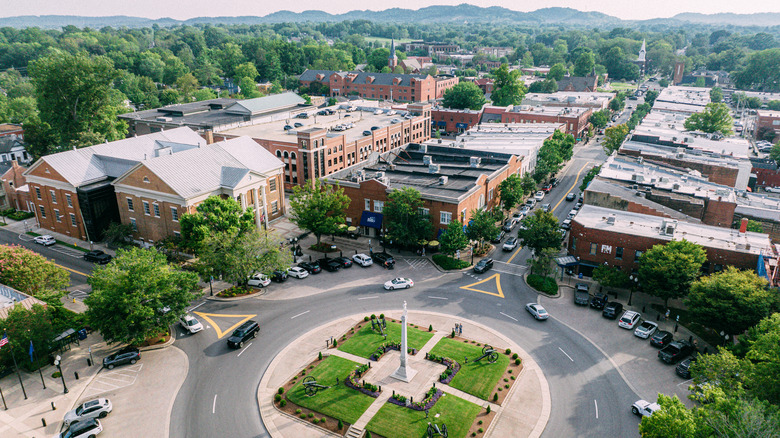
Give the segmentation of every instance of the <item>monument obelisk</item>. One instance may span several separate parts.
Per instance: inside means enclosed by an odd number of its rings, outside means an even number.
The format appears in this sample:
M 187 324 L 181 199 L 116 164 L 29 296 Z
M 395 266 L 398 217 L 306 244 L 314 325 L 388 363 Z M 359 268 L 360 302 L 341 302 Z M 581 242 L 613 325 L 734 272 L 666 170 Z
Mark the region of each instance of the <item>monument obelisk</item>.
M 401 347 L 400 364 L 398 368 L 390 377 L 406 382 L 408 382 L 413 378 L 416 373 L 417 372 L 408 366 L 408 360 L 407 323 L 407 305 L 405 300 L 404 303 L 403 312 L 401 320 Z

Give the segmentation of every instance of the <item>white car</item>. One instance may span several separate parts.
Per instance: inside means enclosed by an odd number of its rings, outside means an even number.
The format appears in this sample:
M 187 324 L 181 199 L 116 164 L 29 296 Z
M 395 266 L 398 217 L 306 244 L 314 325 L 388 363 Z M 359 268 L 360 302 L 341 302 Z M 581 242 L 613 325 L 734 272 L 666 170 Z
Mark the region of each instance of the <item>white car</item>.
M 656 403 L 651 403 L 647 401 L 643 400 L 639 400 L 633 404 L 631 409 L 634 414 L 640 416 L 649 416 L 660 409 L 660 406 Z
M 513 237 L 509 237 L 505 242 L 502 247 L 503 251 L 510 251 L 514 250 L 517 246 L 518 242 L 517 238 Z
M 389 281 L 384 284 L 384 288 L 387 290 L 391 290 L 404 288 L 407 289 L 413 286 L 414 282 L 408 278 L 400 278 L 400 277 Z
M 397 114 L 397 112 L 396 111 L 391 109 L 392 110 L 387 111 L 386 115 L 387 114 L 389 116 Z
M 537 191 L 534 196 L 534 199 L 538 202 L 542 201 L 544 199 L 545 195 L 546 194 L 542 191 Z
M 249 278 L 248 285 L 254 287 L 264 287 L 268 286 L 271 282 L 270 278 L 263 274 L 257 273 Z
M 384 112 L 380 109 L 376 109 L 378 110 L 375 110 L 373 114 L 376 115 L 380 115 Z
M 305 278 L 309 276 L 309 272 L 302 268 L 295 266 L 297 267 L 292 267 L 287 270 L 287 272 L 288 276 L 293 277 L 300 279 L 301 279 Z
M 367 267 L 372 265 L 374 263 L 373 262 L 372 258 L 365 254 L 359 253 L 360 254 L 355 254 L 352 258 L 355 263 L 363 267 Z
M 549 315 L 545 309 L 541 305 L 537 303 L 528 303 L 525 307 L 528 312 L 537 320 L 544 320 L 548 319 Z
M 578 212 L 578 210 L 576 209 L 572 209 L 568 214 L 567 218 L 569 219 L 573 219 L 576 215 Z
M 63 419 L 63 424 L 65 428 L 84 420 L 92 418 L 105 418 L 113 409 L 110 400 L 106 398 L 100 398 L 88 401 L 78 406 L 74 409 L 66 413 Z
M 38 244 L 39 244 L 46 246 L 50 246 L 56 244 L 56 240 L 50 235 L 40 235 L 42 236 L 38 236 L 34 237 L 33 241 Z
M 780 187 L 765 187 L 765 191 L 773 193 L 780 193 Z
M 640 313 L 633 311 L 629 310 L 624 312 L 624 313 L 620 318 L 618 322 L 619 327 L 631 330 L 635 327 L 640 320 Z
M 643 339 L 647 339 L 651 336 L 656 332 L 658 328 L 658 324 L 654 322 L 650 321 L 643 321 L 636 329 L 634 332 L 635 336 L 639 337 Z
M 54 437 L 56 438 L 93 438 L 104 430 L 99 420 L 90 418 L 76 423 L 75 423 L 59 434 Z
M 180 325 L 191 334 L 197 333 L 203 329 L 203 325 L 194 317 L 190 315 L 186 314 L 180 318 Z

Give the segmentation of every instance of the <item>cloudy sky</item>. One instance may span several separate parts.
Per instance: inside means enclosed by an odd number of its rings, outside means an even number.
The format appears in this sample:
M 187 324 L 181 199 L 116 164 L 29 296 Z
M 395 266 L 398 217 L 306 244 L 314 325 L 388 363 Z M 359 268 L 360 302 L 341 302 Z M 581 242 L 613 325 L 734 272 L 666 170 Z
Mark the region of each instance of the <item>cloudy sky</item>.
M 98 16 L 121 15 L 154 18 L 168 17 L 178 19 L 207 16 L 240 16 L 244 15 L 261 16 L 280 10 L 288 10 L 296 12 L 307 10 L 322 10 L 332 13 L 341 13 L 371 5 L 367 9 L 380 10 L 394 7 L 414 9 L 432 5 L 454 5 L 466 2 L 481 6 L 502 6 L 513 10 L 528 11 L 546 7 L 569 7 L 582 10 L 598 11 L 624 19 L 642 19 L 671 16 L 683 12 L 717 13 L 722 12 L 747 13 L 768 12 L 780 12 L 780 0 L 751 0 L 744 2 L 729 0 L 589 0 L 538 0 L 531 2 L 522 2 L 515 0 L 386 0 L 379 2 L 357 2 L 353 0 L 331 0 L 327 2 L 311 0 L 295 0 L 287 2 L 277 2 L 266 0 L 233 0 L 227 1 L 203 0 L 176 0 L 170 1 L 146 0 L 1 0 L 0 16 L 37 15 L 71 15 Z

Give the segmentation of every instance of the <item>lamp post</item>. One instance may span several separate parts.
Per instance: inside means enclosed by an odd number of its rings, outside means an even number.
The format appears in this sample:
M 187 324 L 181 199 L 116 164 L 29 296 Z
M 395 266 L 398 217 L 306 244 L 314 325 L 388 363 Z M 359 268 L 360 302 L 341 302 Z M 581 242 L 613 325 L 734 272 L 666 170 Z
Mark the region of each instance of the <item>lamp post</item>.
M 66 385 L 62 371 L 61 366 L 61 356 L 57 355 L 55 359 L 54 364 L 58 369 L 63 385 L 64 389 L 64 393 L 68 393 L 69 391 Z
M 629 280 L 630 278 L 630 293 L 628 303 L 629 307 L 632 303 L 632 298 L 634 290 L 638 288 L 638 281 L 639 283 L 638 275 L 634 276 L 635 275 L 630 275 Z

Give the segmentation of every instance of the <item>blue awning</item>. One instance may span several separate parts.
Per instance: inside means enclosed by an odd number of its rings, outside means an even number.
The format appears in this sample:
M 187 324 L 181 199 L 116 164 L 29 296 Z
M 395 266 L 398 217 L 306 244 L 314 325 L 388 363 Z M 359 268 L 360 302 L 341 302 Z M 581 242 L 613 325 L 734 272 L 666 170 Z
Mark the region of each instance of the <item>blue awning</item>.
M 456 123 L 456 127 L 459 128 L 467 129 L 468 128 L 468 124 L 466 123 Z
M 441 127 L 446 127 L 447 123 L 446 121 L 438 121 L 438 126 Z
M 376 213 L 372 212 L 364 211 L 361 217 L 360 226 L 370 227 L 378 229 L 381 229 L 382 219 L 383 221 L 383 215 L 380 213 Z

